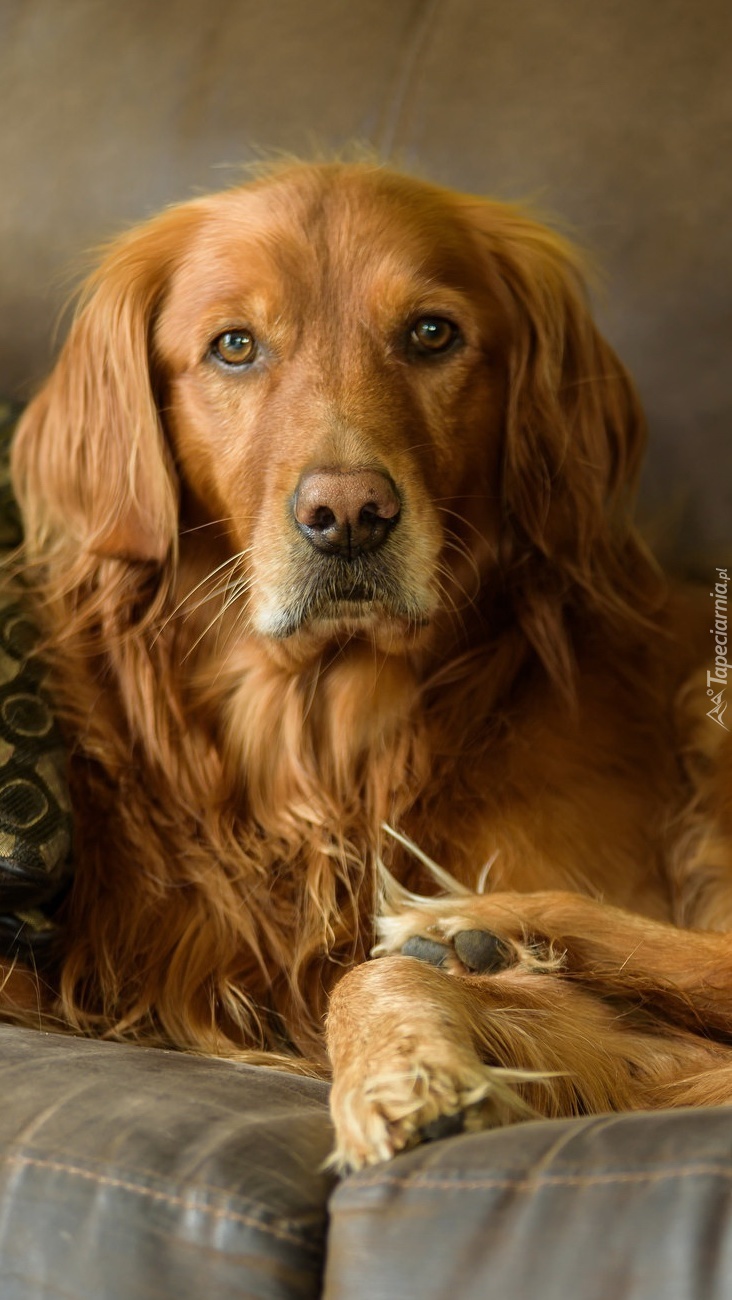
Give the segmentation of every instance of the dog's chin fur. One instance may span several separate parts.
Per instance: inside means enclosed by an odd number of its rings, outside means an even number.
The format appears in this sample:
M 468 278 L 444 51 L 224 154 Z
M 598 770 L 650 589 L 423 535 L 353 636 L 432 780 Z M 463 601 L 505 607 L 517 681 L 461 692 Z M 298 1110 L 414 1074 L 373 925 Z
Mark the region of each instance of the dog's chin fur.
M 267 611 L 259 618 L 255 628 L 261 635 L 280 641 L 296 637 L 300 634 L 310 635 L 338 645 L 352 636 L 365 635 L 381 648 L 398 642 L 400 648 L 417 641 L 421 632 L 429 623 L 429 615 L 421 610 L 377 599 L 351 597 L 340 600 L 324 599 L 308 603 L 304 608 L 300 605 Z
M 514 208 L 451 193 L 377 168 L 333 165 L 285 167 L 250 186 L 174 208 L 112 245 L 88 287 L 55 370 L 24 416 L 14 451 L 14 480 L 25 518 L 27 574 L 44 632 L 51 686 L 70 742 L 77 875 L 62 914 L 65 940 L 51 1013 L 74 1030 L 254 1058 L 261 1049 L 324 1064 L 323 1022 L 331 987 L 371 949 L 383 861 L 404 887 L 435 889 L 411 853 L 382 830 L 397 827 L 471 889 L 483 871 L 491 891 L 575 890 L 657 919 L 720 925 L 732 917 L 730 886 L 722 868 L 730 836 L 713 821 L 722 787 L 693 785 L 680 755 L 695 742 L 695 726 L 675 732 L 675 693 L 697 658 L 687 607 L 671 602 L 627 508 L 640 464 L 645 426 L 631 382 L 589 314 L 577 257 L 565 241 Z M 349 569 L 318 556 L 298 530 L 291 506 L 304 473 L 365 465 L 396 485 L 401 514 L 382 547 Z M 262 342 L 251 369 L 234 373 L 211 357 L 217 336 L 243 324 Z M 414 351 L 414 322 L 434 315 L 456 322 L 458 344 L 436 359 Z

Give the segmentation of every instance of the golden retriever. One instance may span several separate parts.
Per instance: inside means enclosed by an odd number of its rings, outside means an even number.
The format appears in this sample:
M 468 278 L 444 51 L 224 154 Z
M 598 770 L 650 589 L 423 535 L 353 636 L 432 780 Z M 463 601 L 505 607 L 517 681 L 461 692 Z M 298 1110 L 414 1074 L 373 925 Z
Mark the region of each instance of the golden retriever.
M 62 917 L 64 942 L 53 1014 L 77 1031 L 327 1069 L 323 1023 L 334 986 L 329 1025 L 340 1164 L 358 1167 L 454 1123 L 732 1098 L 732 952 L 727 938 L 678 928 L 725 929 L 732 921 L 732 765 L 722 716 L 710 717 L 705 666 L 714 670 L 714 600 L 669 591 L 634 527 L 631 496 L 644 444 L 644 422 L 630 378 L 592 321 L 574 249 L 521 211 L 406 178 L 376 165 L 286 164 L 239 188 L 172 208 L 113 243 L 88 285 L 55 370 L 25 414 L 14 449 L 14 477 L 26 524 L 25 563 L 44 630 L 53 693 L 70 742 L 77 875 Z M 383 894 L 382 960 L 367 963 Z M 410 846 L 451 874 L 448 897 L 435 899 L 440 876 Z

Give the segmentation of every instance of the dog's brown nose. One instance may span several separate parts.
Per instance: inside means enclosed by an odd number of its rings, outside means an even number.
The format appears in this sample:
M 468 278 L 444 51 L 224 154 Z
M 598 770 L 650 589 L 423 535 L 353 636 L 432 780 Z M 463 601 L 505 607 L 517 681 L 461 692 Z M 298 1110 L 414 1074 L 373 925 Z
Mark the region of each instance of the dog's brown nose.
M 395 486 L 384 473 L 370 470 L 339 471 L 333 470 L 317 470 L 305 473 L 298 486 L 294 501 L 294 516 L 299 528 L 317 549 L 351 559 L 364 552 L 375 550 L 383 543 L 399 516 L 400 505 Z

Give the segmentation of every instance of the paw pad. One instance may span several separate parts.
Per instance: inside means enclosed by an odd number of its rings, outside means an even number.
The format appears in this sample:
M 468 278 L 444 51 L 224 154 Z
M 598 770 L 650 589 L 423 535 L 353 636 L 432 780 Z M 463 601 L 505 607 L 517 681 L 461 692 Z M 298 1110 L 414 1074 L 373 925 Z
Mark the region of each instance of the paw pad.
M 457 933 L 453 940 L 454 951 L 461 962 L 471 973 L 482 974 L 495 972 L 514 964 L 515 959 L 508 945 L 493 933 L 481 930 L 465 930 Z
M 436 941 L 418 936 L 414 936 L 407 940 L 400 950 L 403 955 L 411 956 L 422 961 L 440 968 L 444 965 L 452 950 L 450 946 Z
M 439 968 L 444 968 L 453 952 L 470 974 L 483 974 L 494 973 L 515 964 L 515 955 L 507 944 L 492 932 L 477 929 L 459 931 L 449 944 L 418 935 L 410 937 L 399 950 L 404 955 L 410 956 Z

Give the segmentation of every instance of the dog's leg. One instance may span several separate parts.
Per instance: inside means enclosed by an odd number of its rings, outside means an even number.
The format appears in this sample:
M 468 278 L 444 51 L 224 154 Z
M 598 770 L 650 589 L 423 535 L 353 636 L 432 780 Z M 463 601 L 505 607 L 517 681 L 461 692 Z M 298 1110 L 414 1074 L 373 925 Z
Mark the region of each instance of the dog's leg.
M 452 1116 L 456 1130 L 508 1122 L 513 1112 L 529 1113 L 498 1071 L 487 1068 L 472 1037 L 473 1011 L 469 992 L 461 982 L 432 967 L 401 956 L 358 966 L 341 981 L 332 995 L 328 1018 L 328 1048 L 333 1070 L 331 1106 L 337 1133 L 337 1148 L 332 1163 L 342 1170 L 386 1160 L 402 1149 L 450 1131 Z
M 433 945 L 446 945 L 441 958 L 442 968 L 459 975 L 484 974 L 492 953 L 500 949 L 502 965 L 532 970 L 559 970 L 564 978 L 605 996 L 644 1002 L 673 1023 L 697 1032 L 732 1036 L 732 934 L 679 929 L 563 890 L 528 894 L 506 893 L 434 900 L 384 921 L 385 940 L 378 951 L 413 953 L 426 940 Z
M 336 1164 L 355 1168 L 383 1159 L 430 1136 L 509 1122 L 530 1113 L 554 1116 L 643 1107 L 709 1103 L 732 1098 L 732 1050 L 722 1040 L 732 1033 L 732 944 L 725 936 L 688 934 L 570 894 L 494 895 L 433 900 L 384 922 L 386 959 L 361 966 L 341 981 L 332 1000 L 327 1033 L 334 1072 L 332 1106 L 338 1141 Z

